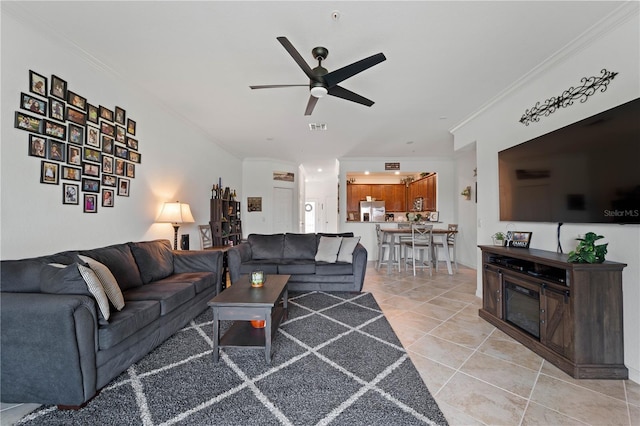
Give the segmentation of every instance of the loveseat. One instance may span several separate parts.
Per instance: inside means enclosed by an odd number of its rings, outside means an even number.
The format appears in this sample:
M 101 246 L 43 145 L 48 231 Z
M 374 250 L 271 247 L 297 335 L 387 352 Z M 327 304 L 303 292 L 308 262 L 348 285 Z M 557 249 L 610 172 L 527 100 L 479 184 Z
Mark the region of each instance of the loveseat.
M 353 233 L 333 234 L 311 234 L 280 233 L 278 234 L 250 234 L 246 241 L 228 250 L 228 266 L 232 284 L 241 276 L 256 271 L 262 271 L 265 275 L 274 274 L 291 274 L 288 287 L 291 291 L 343 291 L 360 292 L 364 282 L 367 260 L 367 250 L 359 242 L 359 237 L 354 237 Z
M 82 405 L 94 396 L 99 390 L 207 308 L 208 301 L 221 291 L 222 253 L 215 251 L 173 251 L 168 240 L 123 243 L 90 250 L 69 251 L 36 258 L 1 261 L 1 319 L 1 401 L 6 402 L 56 404 L 60 407 Z

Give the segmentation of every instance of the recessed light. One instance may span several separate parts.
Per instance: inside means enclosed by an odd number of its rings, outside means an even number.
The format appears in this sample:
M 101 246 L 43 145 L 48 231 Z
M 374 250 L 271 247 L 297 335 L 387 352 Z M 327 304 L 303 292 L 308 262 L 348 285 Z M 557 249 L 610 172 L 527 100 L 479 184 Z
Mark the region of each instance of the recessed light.
M 318 168 L 317 170 L 318 172 L 322 172 L 324 170 L 322 168 Z
M 395 175 L 399 175 L 401 173 L 399 171 L 395 171 L 394 173 Z
M 369 175 L 371 173 L 369 171 L 365 171 L 364 173 L 365 175 Z

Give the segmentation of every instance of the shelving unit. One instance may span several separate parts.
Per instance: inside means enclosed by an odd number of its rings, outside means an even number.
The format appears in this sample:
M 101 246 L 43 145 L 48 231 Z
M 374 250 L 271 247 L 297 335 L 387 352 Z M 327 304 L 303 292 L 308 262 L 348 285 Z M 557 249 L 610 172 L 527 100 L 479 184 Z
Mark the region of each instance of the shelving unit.
M 242 239 L 241 212 L 241 203 L 229 198 L 212 198 L 210 201 L 210 225 L 212 233 L 213 245 L 220 246 L 237 245 Z
M 492 246 L 481 246 L 483 265 L 483 303 L 479 313 L 481 317 L 541 356 L 576 379 L 628 379 L 628 370 L 624 364 L 622 271 L 626 264 L 608 261 L 598 264 L 580 264 L 567 262 L 567 255 L 541 250 Z

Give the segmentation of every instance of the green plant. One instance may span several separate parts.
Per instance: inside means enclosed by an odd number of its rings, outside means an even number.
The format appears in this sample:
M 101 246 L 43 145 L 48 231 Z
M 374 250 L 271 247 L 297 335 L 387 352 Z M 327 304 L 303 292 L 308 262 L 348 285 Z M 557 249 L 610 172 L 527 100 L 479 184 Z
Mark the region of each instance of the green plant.
M 596 245 L 595 242 L 605 237 L 592 232 L 588 232 L 583 238 L 576 238 L 579 242 L 575 250 L 569 252 L 568 262 L 575 263 L 601 263 L 605 261 L 605 256 L 607 253 L 607 249 L 608 243 L 604 244 Z
M 506 235 L 502 232 L 499 231 L 492 235 L 492 239 L 493 238 L 497 240 L 502 240 L 506 239 Z

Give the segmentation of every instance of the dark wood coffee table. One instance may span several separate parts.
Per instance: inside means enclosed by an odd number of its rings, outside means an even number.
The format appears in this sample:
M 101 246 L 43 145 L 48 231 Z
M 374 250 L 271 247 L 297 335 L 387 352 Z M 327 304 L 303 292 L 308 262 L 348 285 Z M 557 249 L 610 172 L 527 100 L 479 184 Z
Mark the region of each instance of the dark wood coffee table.
M 266 362 L 271 363 L 271 352 L 272 340 L 282 320 L 287 318 L 288 282 L 290 275 L 267 275 L 263 287 L 257 288 L 251 287 L 249 275 L 243 275 L 228 288 L 209 301 L 207 305 L 213 308 L 213 351 L 214 363 L 219 361 L 219 348 L 227 347 L 264 348 Z M 235 320 L 231 327 L 224 335 L 220 336 L 219 324 L 221 320 Z M 266 321 L 265 327 L 261 329 L 254 328 L 251 324 L 250 320 L 262 320 Z

